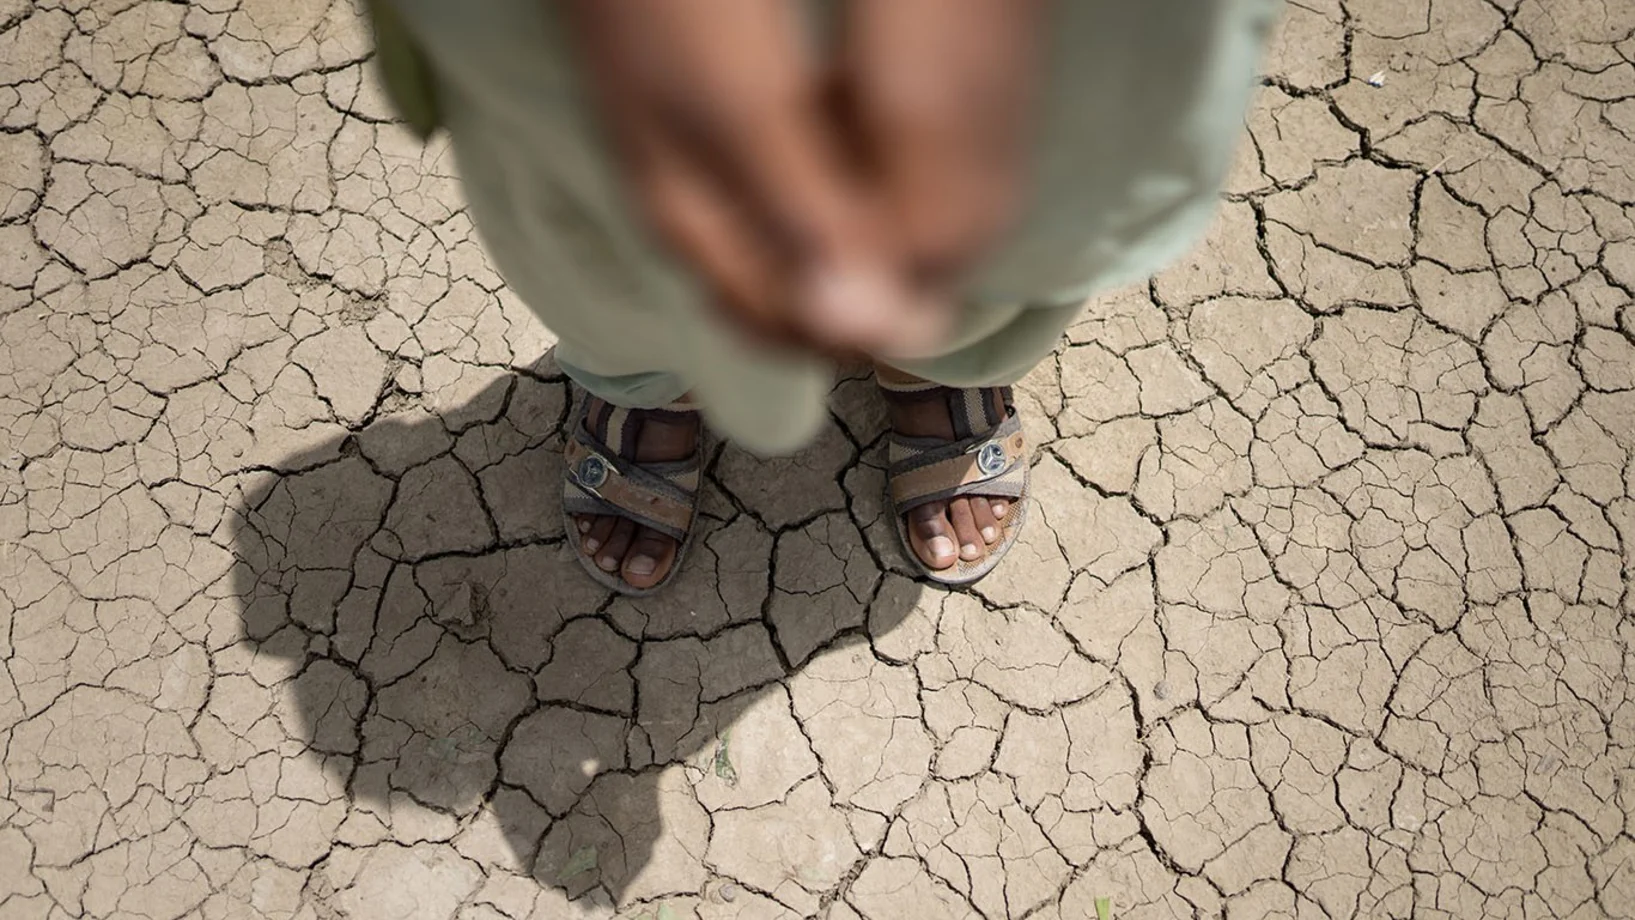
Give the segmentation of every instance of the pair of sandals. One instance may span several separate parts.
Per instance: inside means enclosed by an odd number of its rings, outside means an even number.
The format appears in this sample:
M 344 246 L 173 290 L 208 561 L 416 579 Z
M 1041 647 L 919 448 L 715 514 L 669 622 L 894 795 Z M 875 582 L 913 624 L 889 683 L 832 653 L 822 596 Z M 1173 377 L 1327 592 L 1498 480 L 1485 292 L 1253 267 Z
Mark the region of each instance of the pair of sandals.
M 958 389 L 881 371 L 877 381 L 887 402 L 903 405 L 942 401 L 952 421 L 954 440 L 889 434 L 888 485 L 897 535 L 908 561 L 928 580 L 952 587 L 969 586 L 988 574 L 1015 543 L 1025 520 L 1030 468 L 1027 447 L 1009 387 Z M 688 458 L 669 462 L 636 462 L 636 439 L 645 420 L 684 421 L 695 407 L 679 403 L 655 409 L 626 409 L 599 402 L 592 418 L 591 403 L 581 392 L 565 451 L 564 519 L 568 534 L 576 533 L 576 516 L 607 516 L 626 519 L 672 538 L 678 547 L 665 577 L 649 588 L 636 588 L 615 572 L 603 571 L 586 553 L 575 553 L 588 574 L 603 586 L 626 596 L 645 597 L 665 588 L 680 571 L 693 535 L 699 500 L 704 452 L 703 438 Z M 933 569 L 914 551 L 907 531 L 906 515 L 925 504 L 971 495 L 1008 500 L 1004 516 L 996 522 L 1001 533 L 980 560 L 957 559 L 947 568 Z

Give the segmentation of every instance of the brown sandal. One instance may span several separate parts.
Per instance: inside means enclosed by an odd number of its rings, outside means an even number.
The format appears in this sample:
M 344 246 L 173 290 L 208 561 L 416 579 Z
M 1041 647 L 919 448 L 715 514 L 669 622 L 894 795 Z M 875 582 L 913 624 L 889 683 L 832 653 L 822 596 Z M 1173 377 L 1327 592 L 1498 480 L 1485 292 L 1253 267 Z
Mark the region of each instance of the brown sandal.
M 644 589 L 631 585 L 616 573 L 603 572 L 583 551 L 574 551 L 581 564 L 596 582 L 625 596 L 646 597 L 666 587 L 681 569 L 694 529 L 705 444 L 702 431 L 692 455 L 679 461 L 637 463 L 634 459 L 637 436 L 644 421 L 656 417 L 673 418 L 696 413 L 694 405 L 678 403 L 656 409 L 628 409 L 601 402 L 594 419 L 589 417 L 590 398 L 580 390 L 566 447 L 563 501 L 564 524 L 569 537 L 578 533 L 575 516 L 606 516 L 624 518 L 673 538 L 678 545 L 668 573 L 655 585 Z
M 876 376 L 886 401 L 899 404 L 940 400 L 945 402 L 956 434 L 955 440 L 904 436 L 893 432 L 889 437 L 888 486 L 898 537 L 909 560 L 930 580 L 950 586 L 967 586 L 987 575 L 1015 543 L 1025 522 L 1030 469 L 1027 447 L 1009 387 L 957 389 L 882 372 Z M 966 495 L 1009 499 L 1007 514 L 998 523 L 1002 535 L 981 560 L 970 562 L 960 559 L 947 569 L 930 569 L 913 549 L 905 522 L 907 513 L 925 504 Z M 1003 414 L 993 411 L 995 394 L 1004 408 Z

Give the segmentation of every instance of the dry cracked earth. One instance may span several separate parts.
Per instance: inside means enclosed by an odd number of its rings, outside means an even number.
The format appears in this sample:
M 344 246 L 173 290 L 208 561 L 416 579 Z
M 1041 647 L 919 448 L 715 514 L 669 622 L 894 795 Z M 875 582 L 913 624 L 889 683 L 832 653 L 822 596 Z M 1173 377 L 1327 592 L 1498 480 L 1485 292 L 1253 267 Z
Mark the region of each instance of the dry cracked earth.
M 1635 915 L 1635 606 L 1635 6 L 1627 0 L 1310 0 L 1287 9 L 1216 229 L 1181 266 L 1090 305 L 1061 350 L 1020 388 L 1036 453 L 1036 513 L 1021 547 L 975 594 L 946 594 L 910 580 L 882 512 L 882 412 L 860 375 L 838 383 L 829 430 L 802 456 L 760 464 L 728 446 L 712 456 L 702 546 L 675 591 L 651 602 L 612 599 L 580 576 L 556 504 L 567 393 L 544 331 L 490 269 L 465 211 L 445 141 L 423 147 L 393 123 L 369 71 L 370 40 L 349 0 L 0 0 L 0 918 L 628 918 L 634 920 L 1173 917 L 1590 917 Z

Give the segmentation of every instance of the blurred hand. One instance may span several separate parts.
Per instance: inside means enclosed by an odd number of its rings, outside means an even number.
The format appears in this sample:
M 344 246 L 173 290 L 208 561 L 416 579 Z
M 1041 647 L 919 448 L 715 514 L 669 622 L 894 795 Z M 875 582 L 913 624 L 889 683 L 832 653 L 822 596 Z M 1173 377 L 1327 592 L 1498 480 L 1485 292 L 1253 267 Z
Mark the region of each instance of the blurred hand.
M 850 0 L 838 64 L 843 94 L 871 184 L 888 211 L 892 236 L 917 281 L 939 287 L 953 281 L 997 239 L 1011 219 L 1021 198 L 1035 90 L 1042 67 L 1039 34 L 1045 0 Z
M 1034 44 L 1041 0 L 855 0 L 847 10 L 842 47 L 834 62 L 818 62 L 791 0 L 564 0 L 578 32 L 584 64 L 633 189 L 659 234 L 711 284 L 719 304 L 740 326 L 763 337 L 836 354 L 907 357 L 934 353 L 953 322 L 946 287 L 1001 229 L 1017 198 L 1035 66 Z

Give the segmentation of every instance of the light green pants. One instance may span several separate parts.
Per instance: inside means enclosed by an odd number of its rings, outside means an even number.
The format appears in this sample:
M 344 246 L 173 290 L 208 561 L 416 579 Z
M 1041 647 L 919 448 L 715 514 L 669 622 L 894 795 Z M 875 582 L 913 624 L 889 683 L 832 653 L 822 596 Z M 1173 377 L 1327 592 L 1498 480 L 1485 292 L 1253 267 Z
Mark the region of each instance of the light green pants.
M 746 344 L 704 302 L 694 278 L 648 237 L 627 201 L 578 81 L 565 29 L 551 0 L 375 0 L 401 27 L 380 30 L 389 88 L 401 106 L 435 110 L 435 121 L 450 131 L 473 217 L 498 270 L 558 338 L 557 360 L 577 383 L 614 404 L 650 408 L 691 391 L 715 429 L 752 450 L 774 454 L 799 448 L 821 425 L 834 370 L 808 354 L 769 351 Z M 978 272 L 963 296 L 957 333 L 940 357 L 901 364 L 901 369 L 948 386 L 1000 385 L 1017 381 L 1054 348 L 1084 299 L 1095 292 L 1145 277 L 1185 251 L 1206 226 L 1236 142 L 1261 49 L 1280 0 L 1054 0 L 1045 60 L 1046 83 L 1033 168 L 1033 192 L 1018 229 Z M 418 82 L 390 64 L 410 56 L 423 63 Z M 807 0 L 818 22 L 833 12 L 831 0 Z

